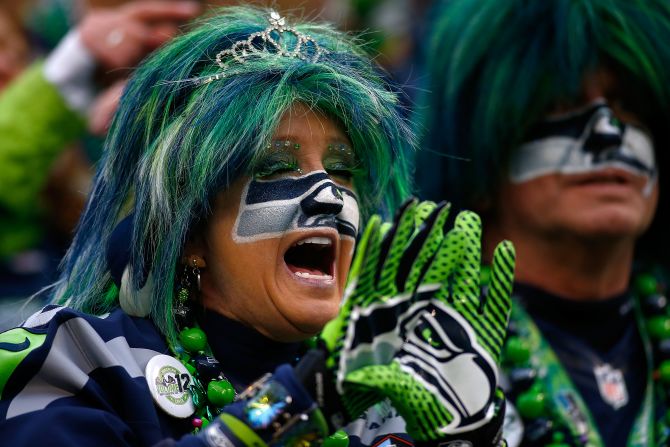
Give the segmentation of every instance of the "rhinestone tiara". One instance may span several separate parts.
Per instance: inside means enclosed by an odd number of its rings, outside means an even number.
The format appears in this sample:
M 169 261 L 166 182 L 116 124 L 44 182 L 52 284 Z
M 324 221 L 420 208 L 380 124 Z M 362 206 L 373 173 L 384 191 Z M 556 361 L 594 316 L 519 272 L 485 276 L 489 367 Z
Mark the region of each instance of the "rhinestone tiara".
M 317 62 L 323 53 L 328 53 L 312 37 L 301 32 L 292 27 L 286 26 L 286 19 L 273 10 L 270 14 L 269 20 L 270 26 L 262 31 L 253 33 L 246 39 L 237 41 L 229 48 L 219 52 L 215 59 L 217 64 L 221 67 L 222 71 L 198 81 L 203 84 L 224 78 L 233 73 L 230 66 L 236 63 L 244 64 L 249 60 L 256 58 L 275 57 L 287 57 L 296 58 L 310 62 Z M 293 35 L 295 41 L 291 44 L 290 39 L 284 38 L 284 32 Z

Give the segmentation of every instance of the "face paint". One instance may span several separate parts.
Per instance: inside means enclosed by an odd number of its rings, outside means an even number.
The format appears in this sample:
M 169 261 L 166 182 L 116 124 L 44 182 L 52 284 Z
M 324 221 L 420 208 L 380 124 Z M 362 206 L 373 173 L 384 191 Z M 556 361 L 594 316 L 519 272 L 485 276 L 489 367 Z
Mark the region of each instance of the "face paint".
M 264 239 L 280 237 L 287 232 L 312 230 L 322 228 L 335 228 L 341 237 L 355 239 L 359 223 L 359 212 L 357 198 L 353 191 L 334 183 L 325 171 L 316 171 L 304 176 L 283 178 L 274 180 L 263 180 L 253 179 L 248 182 L 243 191 L 238 214 L 233 230 L 233 239 L 239 243 L 253 242 Z
M 556 173 L 565 174 L 580 174 L 594 172 L 613 167 L 625 170 L 635 175 L 646 177 L 647 181 L 643 192 L 646 196 L 652 192 L 657 173 L 652 140 L 643 130 L 632 125 L 619 122 L 604 100 L 598 100 L 584 109 L 544 121 L 532 131 L 529 140 L 518 148 L 510 160 L 509 177 L 512 183 L 521 183 L 544 175 Z

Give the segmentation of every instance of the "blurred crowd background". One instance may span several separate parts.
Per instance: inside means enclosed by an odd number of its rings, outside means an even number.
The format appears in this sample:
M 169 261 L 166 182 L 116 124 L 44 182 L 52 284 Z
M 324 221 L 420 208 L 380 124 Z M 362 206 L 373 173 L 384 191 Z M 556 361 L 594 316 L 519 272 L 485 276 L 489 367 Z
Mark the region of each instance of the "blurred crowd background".
M 55 280 L 59 262 L 70 242 L 90 186 L 95 164 L 101 154 L 104 138 L 127 78 L 146 55 L 186 28 L 209 9 L 240 1 L 120 0 L 0 0 L 0 331 L 25 318 L 44 304 L 40 299 L 25 300 Z M 342 29 L 359 34 L 377 60 L 400 85 L 406 88 L 408 102 L 417 93 L 421 69 L 417 65 L 421 48 L 417 44 L 431 0 L 278 0 L 269 4 L 278 10 L 332 22 Z

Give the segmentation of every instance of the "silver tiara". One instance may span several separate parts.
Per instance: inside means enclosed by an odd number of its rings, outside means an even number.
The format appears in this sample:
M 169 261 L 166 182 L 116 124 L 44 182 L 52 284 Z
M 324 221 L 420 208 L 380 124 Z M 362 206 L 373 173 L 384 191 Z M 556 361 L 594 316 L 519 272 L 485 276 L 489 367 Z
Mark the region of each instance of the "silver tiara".
M 251 34 L 247 39 L 235 42 L 231 47 L 218 53 L 215 59 L 217 64 L 222 68 L 221 72 L 198 81 L 202 84 L 225 78 L 231 74 L 231 65 L 235 63 L 243 64 L 254 58 L 277 57 L 287 57 L 296 58 L 310 62 L 317 62 L 322 54 L 327 53 L 312 37 L 301 32 L 292 27 L 287 27 L 285 18 L 280 16 L 276 11 L 271 11 L 269 19 L 270 26 L 262 31 Z M 284 33 L 291 33 L 295 39 L 291 45 L 290 39 L 284 38 Z

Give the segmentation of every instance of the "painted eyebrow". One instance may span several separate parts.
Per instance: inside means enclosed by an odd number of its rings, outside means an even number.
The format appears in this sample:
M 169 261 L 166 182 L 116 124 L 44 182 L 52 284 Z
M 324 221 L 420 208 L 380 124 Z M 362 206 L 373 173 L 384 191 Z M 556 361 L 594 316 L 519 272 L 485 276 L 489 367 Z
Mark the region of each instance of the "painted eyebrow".
M 339 132 L 338 133 L 327 135 L 325 139 L 327 144 L 342 143 L 352 147 L 348 137 L 344 134 Z M 270 139 L 270 141 L 287 140 L 299 143 L 302 143 L 303 138 L 296 135 L 290 134 L 277 134 Z

